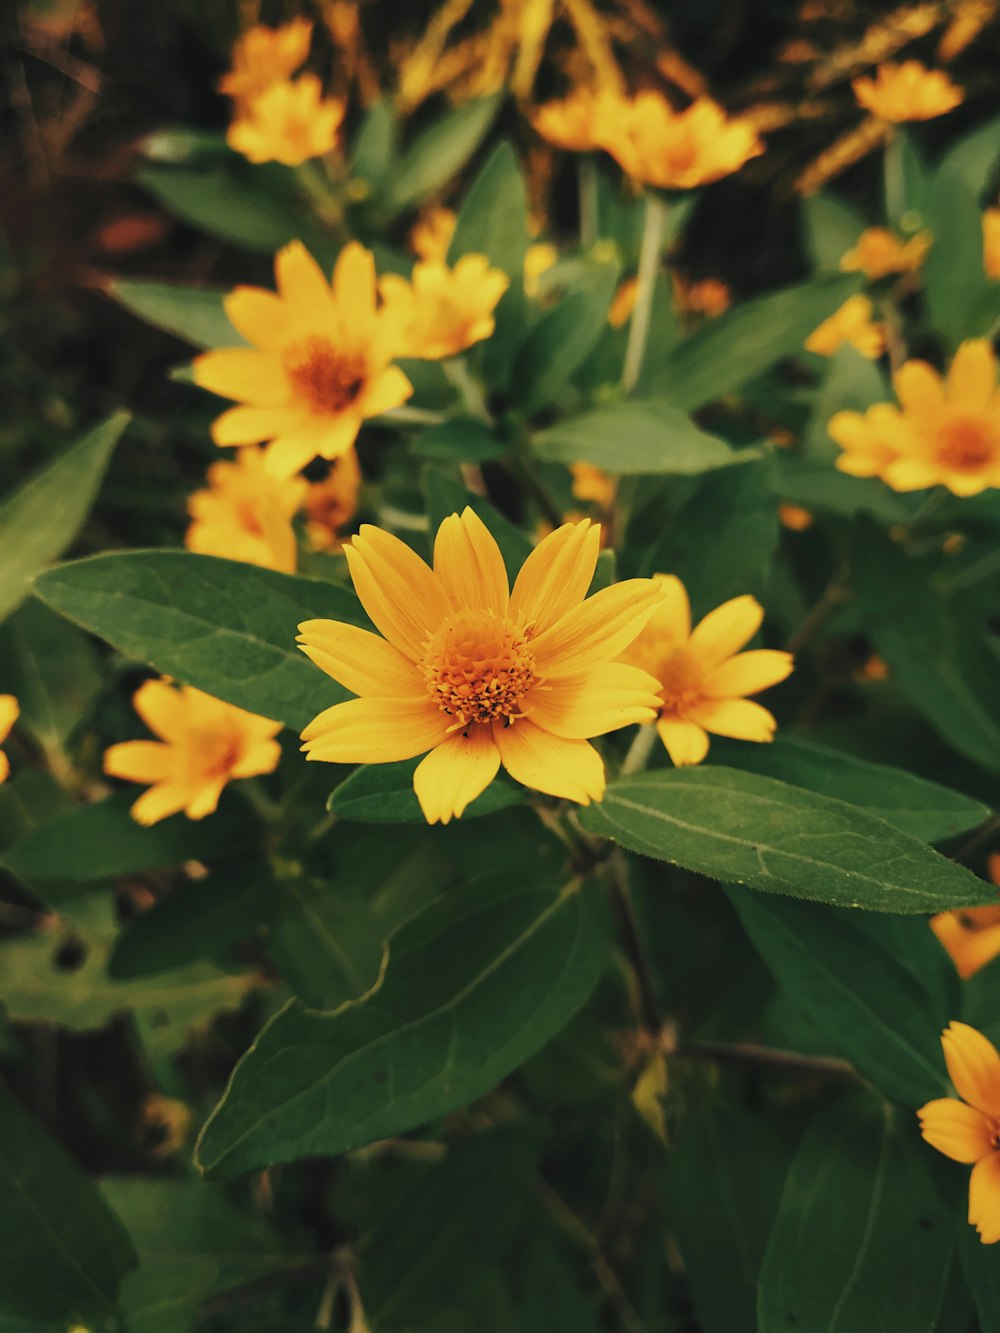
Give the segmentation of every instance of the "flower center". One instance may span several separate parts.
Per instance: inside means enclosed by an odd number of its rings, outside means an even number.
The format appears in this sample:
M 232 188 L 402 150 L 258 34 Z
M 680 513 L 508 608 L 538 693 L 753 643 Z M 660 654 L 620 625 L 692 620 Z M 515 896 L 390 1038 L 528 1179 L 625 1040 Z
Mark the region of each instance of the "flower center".
M 682 650 L 659 662 L 654 672 L 661 684 L 662 714 L 681 713 L 702 700 L 701 673 Z
M 204 728 L 190 733 L 188 742 L 194 757 L 193 766 L 205 780 L 216 779 L 228 775 L 240 756 L 240 738 L 228 729 Z
M 993 1117 L 990 1123 L 990 1141 L 991 1147 L 995 1150 L 1000 1150 L 1000 1118 Z
M 314 413 L 326 415 L 335 415 L 343 411 L 355 401 L 364 386 L 366 367 L 365 359 L 359 354 L 338 348 L 329 338 L 317 335 L 311 335 L 289 345 L 284 351 L 283 360 L 285 372 L 298 397 L 305 399 Z
M 940 463 L 954 470 L 975 472 L 992 463 L 996 454 L 996 442 L 986 423 L 975 416 L 954 418 L 941 424 L 938 435 L 937 459 Z
M 533 655 L 522 627 L 489 611 L 468 610 L 456 613 L 447 619 L 429 641 L 421 665 L 429 695 L 442 710 L 456 719 L 456 729 L 472 722 L 486 723 L 502 718 L 511 720 L 521 715 L 519 705 L 522 696 L 536 681 Z

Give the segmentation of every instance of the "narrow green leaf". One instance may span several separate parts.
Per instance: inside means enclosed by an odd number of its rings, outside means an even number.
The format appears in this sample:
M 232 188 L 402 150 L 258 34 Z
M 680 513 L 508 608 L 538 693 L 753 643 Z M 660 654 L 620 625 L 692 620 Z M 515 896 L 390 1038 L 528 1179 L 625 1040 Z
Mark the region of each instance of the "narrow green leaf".
M 65 743 L 84 719 L 102 683 L 96 648 L 89 637 L 31 597 L 0 628 L 0 659 L 4 664 L 4 686 L 18 699 L 20 706 L 19 725 L 28 729 L 37 741 L 50 755 L 61 754 Z
M 499 110 L 502 99 L 499 93 L 462 104 L 424 130 L 405 151 L 396 171 L 389 197 L 389 206 L 394 213 L 419 203 L 433 195 L 461 171 L 488 133 Z
M 466 194 L 449 247 L 447 261 L 452 266 L 466 253 L 482 254 L 512 278 L 512 287 L 520 277 L 528 238 L 527 203 L 523 180 L 515 153 L 509 143 L 501 143 L 492 152 Z M 503 207 L 496 206 L 499 199 L 503 199 Z
M 840 273 L 840 261 L 845 252 L 854 246 L 866 225 L 865 218 L 856 208 L 834 195 L 816 194 L 802 199 L 801 207 L 806 246 L 815 268 Z
M 385 189 L 398 158 L 398 124 L 391 97 L 382 96 L 368 108 L 354 139 L 351 158 L 351 179 L 365 181 L 373 192 L 380 193 Z
M 413 441 L 411 448 L 413 456 L 435 462 L 485 462 L 501 457 L 507 452 L 507 445 L 484 424 L 472 418 L 456 417 L 430 427 Z
M 108 284 L 108 293 L 122 306 L 149 324 L 200 348 L 212 348 L 245 345 L 245 341 L 232 326 L 223 308 L 224 290 L 199 288 L 170 283 L 157 283 L 122 279 Z
M 532 548 L 531 543 L 523 532 L 482 497 L 469 492 L 459 478 L 458 472 L 428 465 L 424 468 L 422 478 L 423 488 L 426 495 L 431 535 L 435 534 L 442 521 L 452 513 L 461 513 L 467 506 L 472 508 L 494 537 L 502 553 L 511 585 Z
M 366 999 L 380 984 L 387 957 L 384 927 L 369 902 L 359 894 L 342 887 L 300 877 L 290 877 L 282 881 L 275 919 L 269 934 L 269 948 L 277 966 L 296 995 L 312 1010 L 332 1010 L 345 1002 Z
M 650 399 L 624 401 L 567 418 L 533 437 L 532 446 L 541 458 L 563 463 L 586 462 L 616 475 L 637 474 L 698 474 L 721 466 L 733 460 L 732 450 L 720 440 L 700 430 L 687 415 L 668 402 Z

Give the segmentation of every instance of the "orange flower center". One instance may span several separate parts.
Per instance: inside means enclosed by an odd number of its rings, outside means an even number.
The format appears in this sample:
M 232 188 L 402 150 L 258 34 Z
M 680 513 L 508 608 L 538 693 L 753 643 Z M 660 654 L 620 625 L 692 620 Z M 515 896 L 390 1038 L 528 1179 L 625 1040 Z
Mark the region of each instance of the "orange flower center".
M 430 696 L 443 711 L 456 718 L 455 730 L 473 722 L 488 723 L 501 718 L 511 720 L 521 715 L 519 705 L 522 696 L 536 681 L 533 658 L 523 628 L 489 611 L 467 610 L 449 616 L 429 641 L 421 666 Z
M 946 467 L 957 471 L 976 472 L 994 462 L 997 450 L 997 442 L 985 421 L 975 416 L 958 416 L 944 422 L 938 431 L 937 460 Z
M 675 653 L 659 662 L 654 672 L 661 684 L 662 713 L 670 714 L 677 713 L 683 714 L 686 709 L 695 705 L 702 700 L 701 673 L 696 664 L 689 659 L 686 653 L 682 651 Z
M 318 335 L 311 335 L 289 345 L 284 351 L 283 360 L 285 372 L 297 396 L 305 400 L 314 413 L 324 415 L 336 415 L 348 408 L 357 398 L 364 386 L 367 366 L 363 356 L 337 347 L 331 339 Z
M 189 734 L 188 743 L 195 758 L 193 765 L 205 780 L 216 779 L 228 775 L 240 757 L 240 738 L 227 729 L 223 730 L 206 728 L 193 731 Z

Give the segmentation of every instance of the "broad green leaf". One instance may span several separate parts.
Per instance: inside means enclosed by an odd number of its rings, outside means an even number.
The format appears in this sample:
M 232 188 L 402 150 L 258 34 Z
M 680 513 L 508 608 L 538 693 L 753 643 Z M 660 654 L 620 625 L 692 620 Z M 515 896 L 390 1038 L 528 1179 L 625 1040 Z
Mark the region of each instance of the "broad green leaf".
M 460 105 L 423 131 L 405 151 L 395 171 L 388 202 L 392 211 L 397 212 L 429 198 L 457 175 L 472 156 L 489 131 L 495 119 L 502 100 L 499 93 Z
M 896 1112 L 886 1105 L 861 1097 L 834 1103 L 820 1111 L 807 1130 L 788 1175 L 760 1274 L 757 1333 L 787 1333 L 792 1328 L 838 1333 L 931 1333 L 948 1275 L 951 1246 L 950 1221 L 929 1181 L 911 1111 Z
M 483 423 L 473 418 L 458 417 L 451 418 L 431 427 L 415 438 L 411 446 L 411 452 L 416 457 L 435 462 L 485 462 L 501 457 L 507 452 L 507 445 Z
M 808 426 L 803 443 L 802 457 L 811 462 L 834 463 L 841 451 L 828 432 L 829 421 L 836 412 L 844 410 L 863 412 L 876 403 L 891 401 L 893 396 L 889 381 L 877 363 L 865 357 L 851 344 L 845 343 L 829 358 L 820 386 L 814 398 Z M 783 453 L 779 456 L 784 458 L 797 456 Z
M 211 164 L 225 162 L 231 165 L 241 160 L 228 145 L 224 131 L 188 127 L 167 128 L 153 132 L 140 141 L 138 147 L 148 161 L 172 165 Z
M 50 772 L 37 768 L 28 768 L 0 786 L 0 848 L 7 848 L 45 823 L 72 808 L 70 798 Z
M 733 459 L 732 451 L 720 440 L 700 430 L 686 414 L 664 400 L 624 400 L 609 406 L 596 408 L 559 422 L 533 437 L 532 447 L 541 458 L 564 463 L 587 462 L 613 474 L 699 474 L 728 463 Z
M 0 1190 L 5 1204 L 0 1210 L 0 1306 L 33 1318 L 52 1319 L 90 1313 L 107 1314 L 113 1309 L 121 1279 L 136 1266 L 137 1258 L 128 1235 L 87 1176 L 59 1143 L 51 1139 L 38 1123 L 7 1096 L 0 1094 Z
M 916 1106 L 942 1094 L 946 1081 L 938 1042 L 939 1021 L 925 992 L 907 971 L 873 941 L 852 913 L 837 912 L 815 904 L 760 896 L 735 890 L 728 895 L 751 940 L 781 988 L 793 999 L 802 1016 L 823 1034 L 828 1050 L 843 1056 L 890 1099 Z
M 5 689 L 17 697 L 20 707 L 19 725 L 27 729 L 57 765 L 65 743 L 85 716 L 101 684 L 96 648 L 87 636 L 32 598 L 27 601 L 0 628 L 0 660 L 4 662 L 3 677 Z
M 198 1147 L 198 1160 L 208 1176 L 235 1176 L 265 1164 L 336 1154 L 383 1137 L 402 1133 L 481 1096 L 555 1035 L 585 1001 L 606 964 L 606 924 L 592 885 L 571 884 L 560 892 L 528 883 L 513 884 L 507 875 L 495 881 L 481 880 L 452 891 L 392 936 L 385 981 L 372 999 L 327 1015 L 311 1013 L 294 1000 L 265 1027 L 234 1073 L 229 1089 L 205 1126 Z
M 223 308 L 224 290 L 191 287 L 178 284 L 123 280 L 110 283 L 107 291 L 122 306 L 148 323 L 200 348 L 212 348 L 245 345 L 245 341 L 232 326 Z
M 368 624 L 352 591 L 328 583 L 284 574 L 243 563 L 177 551 L 138 551 L 100 555 L 56 568 L 38 579 L 37 592 L 49 605 L 131 657 L 242 708 L 299 730 L 323 709 L 349 696 L 308 661 L 295 645 L 297 625 L 308 618 L 325 618 Z
M 517 1333 L 599 1333 L 600 1326 L 595 1311 L 577 1281 L 572 1269 L 551 1244 L 542 1239 L 535 1239 L 525 1259 L 518 1264 L 516 1279 L 519 1290 Z
M 963 1021 L 985 1032 L 996 1043 L 1000 1043 L 1000 968 L 1000 959 L 993 958 L 965 981 L 961 989 L 961 1016 Z M 953 1012 L 949 1017 L 955 1017 Z
M 427 465 L 423 471 L 423 488 L 426 495 L 431 537 L 431 544 L 441 522 L 452 513 L 461 513 L 466 506 L 471 507 L 495 538 L 503 556 L 511 587 L 519 570 L 532 549 L 531 543 L 524 533 L 482 497 L 469 492 L 458 478 L 457 470 L 452 473 L 442 468 Z
M 803 199 L 801 205 L 806 247 L 815 268 L 839 273 L 842 256 L 855 245 L 866 224 L 864 217 L 856 208 L 834 195 L 814 194 Z
M 384 927 L 369 902 L 357 892 L 345 891 L 342 886 L 290 875 L 282 881 L 276 914 L 269 935 L 269 950 L 278 968 L 296 995 L 312 1010 L 331 1010 L 349 1001 L 360 1001 L 373 994 L 381 982 L 387 958 Z
M 51 561 L 60 555 L 76 536 L 93 503 L 112 452 L 130 419 L 128 413 L 120 412 L 112 416 L 51 462 L 0 504 L 0 546 L 4 553 L 0 577 L 0 621 L 16 608 L 27 595 L 32 578 Z
M 447 263 L 452 266 L 464 255 L 470 253 L 482 254 L 512 278 L 512 287 L 521 274 L 528 237 L 527 204 L 523 180 L 515 153 L 509 144 L 501 143 L 492 152 L 466 194 L 448 250 Z M 503 207 L 497 207 L 497 201 L 503 199 Z
M 366 182 L 373 192 L 382 193 L 389 181 L 398 158 L 398 124 L 391 98 L 383 96 L 371 105 L 366 112 L 353 142 L 351 158 L 351 177 Z
M 928 912 L 989 901 L 995 896 L 969 871 L 869 813 L 847 803 L 753 774 L 713 766 L 660 771 L 612 781 L 602 802 L 586 807 L 579 816 L 586 831 L 613 839 L 634 852 L 662 859 L 719 880 L 836 905 L 907 914 Z
M 367 823 L 424 823 L 424 818 L 413 789 L 413 775 L 420 758 L 395 763 L 361 766 L 333 790 L 327 807 L 341 818 Z M 525 801 L 525 790 L 500 775 L 466 809 L 463 819 L 486 815 Z

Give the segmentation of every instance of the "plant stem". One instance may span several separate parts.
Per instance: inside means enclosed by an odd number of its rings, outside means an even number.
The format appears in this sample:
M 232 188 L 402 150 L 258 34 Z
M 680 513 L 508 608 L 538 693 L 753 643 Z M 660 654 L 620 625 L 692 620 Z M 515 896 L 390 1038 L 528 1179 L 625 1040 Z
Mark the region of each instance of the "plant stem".
M 620 776 L 628 776 L 641 771 L 647 766 L 658 736 L 657 730 L 653 724 L 641 724 L 634 738 L 622 764 L 620 771 Z
M 947 581 L 946 587 L 949 594 L 973 586 L 978 582 L 993 575 L 1000 573 L 1000 550 L 992 552 L 957 574 L 951 579 Z
M 599 236 L 598 182 L 596 163 L 592 153 L 582 153 L 577 155 L 578 196 L 579 200 L 579 217 L 581 248 L 586 252 L 595 244 Z
M 883 156 L 884 190 L 887 219 L 891 227 L 898 228 L 905 209 L 905 184 L 903 166 L 903 154 L 905 145 L 904 132 L 896 126 L 891 130 L 885 145 Z
M 634 973 L 639 995 L 642 1023 L 650 1034 L 657 1035 L 663 1030 L 664 1021 L 653 977 L 653 969 L 642 935 L 628 883 L 627 864 L 621 850 L 616 848 L 608 859 L 612 874 L 611 887 L 612 902 L 619 920 L 622 940 Z
M 801 652 L 813 639 L 839 607 L 850 598 L 849 586 L 846 580 L 846 570 L 842 569 L 834 574 L 820 598 L 785 644 L 785 650 L 793 654 Z
M 508 465 L 510 469 L 535 501 L 545 521 L 555 528 L 562 525 L 564 516 L 561 508 L 538 473 L 533 456 L 527 443 L 521 442 L 513 449 L 510 455 Z
M 459 396 L 464 410 L 471 416 L 488 425 L 494 425 L 493 417 L 487 405 L 481 384 L 471 375 L 465 359 L 461 357 L 455 357 L 441 362 L 443 372 Z
M 641 242 L 637 281 L 638 287 L 636 300 L 631 317 L 622 375 L 622 385 L 625 392 L 630 393 L 639 379 L 646 347 L 668 209 L 665 200 L 659 195 L 651 192 L 646 195 L 644 224 Z
M 841 1077 L 860 1077 L 850 1062 L 834 1057 L 816 1057 L 763 1046 L 755 1043 L 694 1042 L 689 1044 L 681 1044 L 674 1053 L 677 1057 L 773 1067 L 804 1073 L 815 1073 Z

